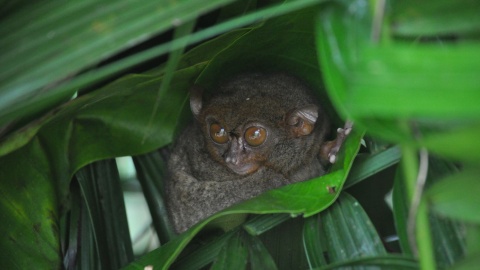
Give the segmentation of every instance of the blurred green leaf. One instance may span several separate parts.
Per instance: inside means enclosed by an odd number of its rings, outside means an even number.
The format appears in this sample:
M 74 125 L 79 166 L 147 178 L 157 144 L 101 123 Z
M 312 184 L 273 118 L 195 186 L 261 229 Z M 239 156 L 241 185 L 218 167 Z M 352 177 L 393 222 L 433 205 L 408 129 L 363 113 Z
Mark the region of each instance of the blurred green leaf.
M 457 128 L 448 129 L 443 132 L 430 132 L 426 134 L 420 139 L 420 143 L 430 149 L 438 155 L 460 161 L 475 162 L 480 161 L 480 143 L 476 143 L 480 132 L 480 122 L 475 123 L 469 123 Z
M 478 1 L 472 0 L 451 1 L 447 0 L 425 1 L 420 2 L 412 0 L 405 1 L 392 1 L 392 26 L 393 34 L 398 35 L 412 36 L 423 35 L 431 36 L 438 35 L 452 35 L 480 33 L 480 19 L 478 15 L 480 11 L 480 5 Z
M 139 5 L 137 1 L 127 0 L 109 3 L 101 3 L 89 0 L 76 3 L 58 3 L 50 1 L 43 1 L 27 4 L 2 19 L 2 23 L 0 47 L 3 53 L 0 57 L 0 65 L 5 68 L 0 73 L 0 127 L 16 118 L 38 112 L 70 97 L 77 90 L 71 88 L 66 91 L 60 91 L 55 86 L 120 51 L 133 46 L 151 37 L 172 27 L 176 24 L 193 19 L 200 14 L 232 0 L 217 0 L 206 3 L 198 0 L 190 1 L 147 1 Z M 32 18 L 36 18 L 35 23 L 31 23 Z
M 477 195 L 480 190 L 480 182 L 479 180 L 480 170 L 476 169 L 470 169 L 447 177 L 429 188 L 425 195 L 425 198 L 436 213 L 443 216 L 468 222 L 480 223 L 480 213 L 478 208 L 480 205 L 480 196 Z
M 439 267 L 443 267 L 450 266 L 459 261 L 464 256 L 466 251 L 465 236 L 465 227 L 462 223 L 455 222 L 449 219 L 442 218 L 437 215 L 430 215 L 429 220 L 433 240 L 435 257 Z M 403 175 L 399 169 L 394 183 L 393 194 L 393 200 L 395 223 L 401 246 L 404 254 L 412 254 L 408 238 L 407 231 L 408 213 L 410 206 L 405 191 Z M 448 175 L 454 175 L 459 170 L 452 163 L 433 158 L 429 162 L 429 169 L 427 181 L 427 187 Z
M 480 225 L 478 224 L 467 224 L 467 234 L 465 238 L 466 238 L 467 246 L 467 256 L 471 256 L 475 254 L 480 253 Z
M 479 264 L 480 264 L 480 253 L 477 253 L 461 261 L 453 267 L 449 269 L 456 270 L 473 270 L 477 269 Z
M 421 129 L 420 144 L 428 147 L 428 149 L 445 157 L 455 158 L 459 160 L 480 161 L 478 151 L 465 151 L 469 148 L 476 150 L 479 146 L 474 134 L 478 134 L 480 110 L 476 101 L 480 99 L 480 92 L 476 77 L 480 70 L 478 45 L 477 41 L 458 41 L 445 39 L 440 42 L 407 42 L 403 39 L 396 40 L 390 33 L 388 24 L 381 28 L 374 24 L 373 15 L 366 0 L 341 1 L 322 10 L 317 22 L 318 35 L 317 40 L 318 51 L 328 92 L 336 108 L 343 115 L 354 119 L 357 125 L 368 128 L 369 133 L 389 141 L 408 143 L 418 145 L 416 132 L 404 128 L 398 123 L 412 122 L 412 130 Z M 471 12 L 459 2 L 447 4 L 441 0 L 441 10 L 449 8 L 463 12 Z M 427 1 L 419 8 L 424 11 L 430 8 L 437 11 L 435 1 Z M 370 38 L 377 29 L 383 29 L 380 41 Z M 449 146 L 453 142 L 458 142 L 458 147 Z M 456 23 L 457 30 L 462 32 L 461 26 Z M 467 22 L 473 26 L 478 20 Z M 440 17 L 447 15 L 436 13 Z M 437 27 L 443 27 L 444 22 Z
M 348 9 L 348 5 L 331 5 L 322 12 L 318 25 L 319 35 L 317 39 L 322 67 L 326 70 L 325 77 L 330 95 L 337 103 L 342 103 L 355 118 L 364 118 L 423 117 L 455 117 L 480 115 L 479 108 L 474 101 L 480 97 L 476 80 L 476 74 L 480 69 L 480 65 L 476 60 L 479 56 L 478 45 L 469 43 L 425 44 L 408 44 L 390 41 L 378 44 L 369 40 L 372 22 L 372 17 L 366 0 L 358 0 L 351 3 L 356 9 Z

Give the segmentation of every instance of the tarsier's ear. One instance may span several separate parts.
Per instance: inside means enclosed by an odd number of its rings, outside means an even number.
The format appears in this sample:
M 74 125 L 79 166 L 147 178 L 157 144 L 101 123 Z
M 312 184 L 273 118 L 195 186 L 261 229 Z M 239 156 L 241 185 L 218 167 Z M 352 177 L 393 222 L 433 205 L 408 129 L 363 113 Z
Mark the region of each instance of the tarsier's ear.
M 294 110 L 287 114 L 286 123 L 291 132 L 291 134 L 295 137 L 305 136 L 310 134 L 313 130 L 318 117 L 318 107 L 315 105 L 307 105 L 307 106 L 300 108 Z
M 194 116 L 198 119 L 198 117 L 202 108 L 202 98 L 203 88 L 197 85 L 194 85 L 190 90 L 190 104 L 191 110 Z

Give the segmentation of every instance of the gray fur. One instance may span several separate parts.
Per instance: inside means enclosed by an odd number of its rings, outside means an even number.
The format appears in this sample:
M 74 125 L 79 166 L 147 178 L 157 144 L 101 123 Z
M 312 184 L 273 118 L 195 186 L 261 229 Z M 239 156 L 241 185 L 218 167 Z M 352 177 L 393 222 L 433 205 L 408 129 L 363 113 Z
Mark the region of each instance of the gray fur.
M 191 105 L 195 114 L 196 121 L 183 132 L 174 146 L 169 163 L 169 178 L 167 182 L 167 203 L 170 217 L 176 231 L 183 232 L 199 221 L 225 208 L 244 200 L 252 198 L 266 191 L 292 183 L 310 179 L 324 173 L 319 153 L 329 126 L 328 119 L 309 89 L 297 79 L 284 74 L 262 74 L 256 73 L 238 76 L 221 85 L 211 98 L 199 98 L 197 93 L 192 94 Z M 211 121 L 220 123 L 229 131 L 233 139 L 237 138 L 242 147 L 245 158 L 259 159 L 260 167 L 255 172 L 244 175 L 237 174 L 228 167 L 226 157 L 232 143 L 221 145 L 216 144 L 210 139 L 209 128 Z M 242 133 L 249 123 L 257 123 L 267 129 L 268 137 L 264 144 L 258 147 L 243 146 Z M 299 135 L 292 123 L 298 123 L 297 119 L 289 121 L 289 117 L 297 117 L 304 115 L 305 123 L 314 121 L 315 125 L 312 132 L 307 135 Z M 314 107 L 318 108 L 317 112 L 311 112 Z M 304 114 L 300 109 L 305 107 Z

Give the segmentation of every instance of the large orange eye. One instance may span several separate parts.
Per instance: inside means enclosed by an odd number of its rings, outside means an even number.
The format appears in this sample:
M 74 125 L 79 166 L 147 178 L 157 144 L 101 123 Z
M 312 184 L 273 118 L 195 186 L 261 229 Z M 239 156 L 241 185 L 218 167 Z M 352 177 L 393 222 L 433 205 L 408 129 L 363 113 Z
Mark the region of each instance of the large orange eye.
M 245 131 L 245 139 L 247 143 L 251 146 L 258 146 L 264 143 L 265 139 L 266 141 L 267 134 L 266 130 L 263 128 L 254 126 L 249 128 Z
M 228 134 L 225 129 L 218 124 L 212 124 L 210 127 L 210 135 L 213 141 L 220 144 L 224 144 L 224 143 L 228 142 L 229 137 Z

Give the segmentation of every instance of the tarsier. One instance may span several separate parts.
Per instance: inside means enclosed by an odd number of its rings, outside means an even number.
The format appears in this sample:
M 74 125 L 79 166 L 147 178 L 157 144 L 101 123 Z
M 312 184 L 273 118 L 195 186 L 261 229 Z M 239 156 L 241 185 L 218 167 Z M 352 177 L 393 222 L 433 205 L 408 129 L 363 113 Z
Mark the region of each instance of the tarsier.
M 202 97 L 202 89 L 197 86 L 192 88 L 190 98 L 190 106 L 195 119 L 194 123 L 186 128 L 174 145 L 168 166 L 169 175 L 166 187 L 167 204 L 170 218 L 176 233 L 183 232 L 199 221 L 221 210 L 241 201 L 252 198 L 266 191 L 289 184 L 310 179 L 324 174 L 326 164 L 335 162 L 337 153 L 345 137 L 352 128 L 348 123 L 344 129 L 339 129 L 337 139 L 333 141 L 325 141 L 330 128 L 329 120 L 308 87 L 299 80 L 286 74 L 267 74 L 255 73 L 241 75 L 225 82 L 209 97 Z

